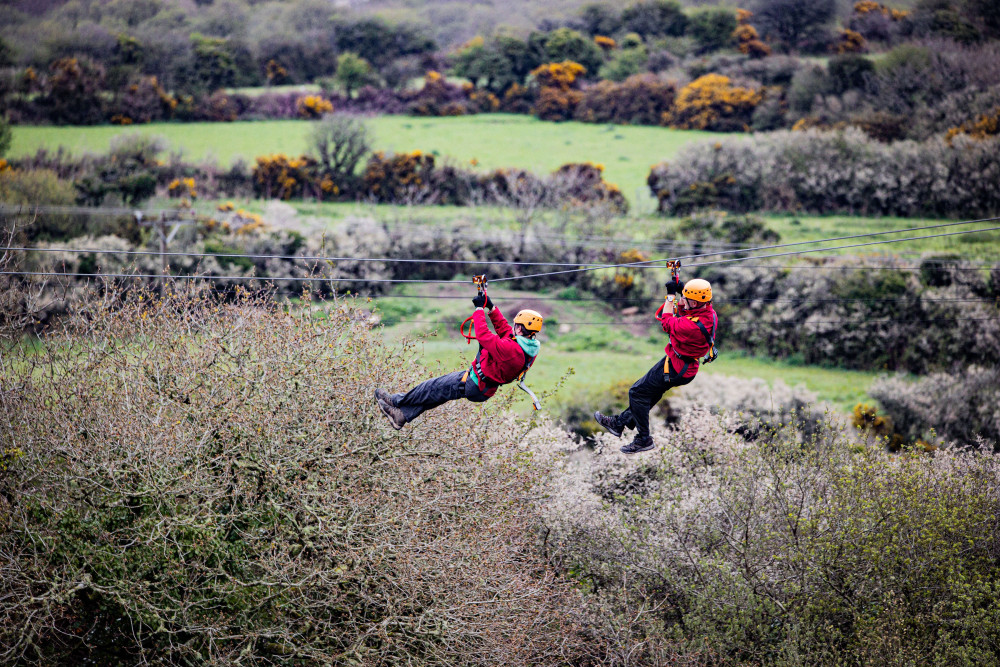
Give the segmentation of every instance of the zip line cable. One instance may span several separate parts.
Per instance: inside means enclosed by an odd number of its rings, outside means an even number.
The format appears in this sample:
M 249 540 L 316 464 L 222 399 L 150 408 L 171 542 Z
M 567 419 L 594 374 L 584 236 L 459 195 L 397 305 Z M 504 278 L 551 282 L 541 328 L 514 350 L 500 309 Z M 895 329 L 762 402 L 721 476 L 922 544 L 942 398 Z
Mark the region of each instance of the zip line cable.
M 270 277 L 151 274 L 135 274 L 129 273 L 107 274 L 0 271 L 0 275 L 69 277 L 98 278 L 129 278 L 202 280 L 258 280 L 266 282 L 288 281 L 311 282 L 341 282 L 440 283 L 458 285 L 464 284 L 451 281 L 373 279 L 305 277 L 275 278 Z M 870 302 L 903 302 L 912 300 L 907 298 L 821 298 L 801 297 L 797 298 L 775 297 L 773 298 L 744 298 L 720 299 L 717 303 L 751 303 L 755 302 L 778 303 L 847 303 Z M 629 297 L 613 297 L 607 298 L 587 297 L 532 296 L 505 294 L 496 298 L 526 301 L 550 301 L 585 302 L 634 301 Z M 399 299 L 420 299 L 461 300 L 469 298 L 463 295 L 390 295 L 354 294 L 353 296 L 372 300 Z M 920 299 L 912 299 L 923 303 L 998 303 L 998 298 L 982 297 L 954 297 L 956 298 Z
M 127 278 L 197 280 L 255 280 L 265 282 L 292 281 L 301 282 L 349 282 L 372 283 L 408 283 L 431 284 L 457 284 L 452 280 L 394 279 L 364 278 L 293 277 L 284 278 L 263 276 L 217 276 L 190 274 L 149 274 L 127 273 L 103 273 L 95 274 L 81 273 L 35 272 L 0 271 L 0 275 L 84 277 L 97 279 L 102 278 Z
M 181 252 L 180 251 L 162 252 L 147 250 L 123 250 L 83 248 L 21 247 L 3 247 L 0 251 L 89 253 L 94 254 L 121 254 L 128 255 L 215 258 L 229 258 L 298 260 L 324 262 L 401 263 L 479 265 L 542 266 L 570 266 L 593 265 L 599 267 L 613 267 L 615 264 L 551 262 L 526 262 L 495 260 L 454 260 L 432 259 L 313 256 L 263 254 L 213 253 Z
M 123 254 L 128 255 L 217 258 L 273 259 L 336 262 L 363 262 L 477 265 L 532 266 L 569 266 L 578 268 L 569 270 L 496 278 L 491 282 L 497 282 L 610 268 L 663 268 L 655 265 L 667 261 L 662 259 L 618 264 L 603 264 L 595 262 L 568 263 L 564 262 L 526 262 L 495 260 L 463 260 L 313 256 L 261 254 L 172 252 L 83 248 L 46 248 L 18 246 L 0 248 L 4 251 L 88 253 L 95 254 Z M 907 232 L 1000 220 L 999 216 L 978 220 L 946 223 L 927 226 L 765 246 L 711 252 L 678 257 L 677 259 L 698 259 L 704 257 L 776 249 L 795 246 Z M 687 266 L 706 266 L 716 264 L 835 250 L 974 233 L 994 231 L 1000 227 L 989 228 L 873 242 L 774 254 L 690 264 Z
M 146 278 L 157 279 L 167 278 L 186 279 L 245 280 L 277 281 L 330 282 L 410 283 L 441 284 L 455 283 L 451 280 L 413 279 L 357 278 L 286 277 L 228 276 L 203 276 L 184 274 L 171 275 L 159 274 L 102 273 L 97 274 L 48 272 L 17 272 L 3 271 L 0 275 L 24 275 L 47 276 Z M 806 254 L 810 253 L 896 243 L 986 232 L 1000 230 L 1000 225 L 983 229 L 949 232 L 930 235 L 873 241 L 864 243 L 769 254 L 693 263 L 687 266 L 706 266 L 745 261 Z M 525 278 L 578 272 L 592 269 L 575 269 L 573 270 L 494 279 L 492 282 L 510 281 Z M 618 266 L 630 266 L 630 263 L 620 265 L 606 265 L 598 268 L 610 268 Z M 235 257 L 232 255 L 216 255 L 223 257 Z M 703 256 L 722 253 L 709 253 Z M 141 251 L 156 254 L 151 251 Z M 780 245 L 772 247 L 786 247 Z
M 636 268 L 663 263 L 672 259 L 698 259 L 704 257 L 776 249 L 804 245 L 884 235 L 996 221 L 1000 221 L 1000 216 L 982 219 L 939 224 L 887 231 L 851 235 L 831 238 L 755 247 L 736 250 L 718 251 L 685 256 L 618 264 L 615 268 Z M 997 230 L 1000 226 L 990 228 L 901 239 L 894 239 L 863 244 L 839 246 L 786 253 L 739 258 L 725 261 L 738 261 L 825 251 L 913 240 L 934 238 L 958 234 L 975 233 Z M 574 269 L 494 279 L 490 282 L 496 282 L 594 270 L 593 268 Z M 719 262 L 692 264 L 687 266 L 703 266 Z
M 744 258 L 734 258 L 689 264 L 686 266 L 705 266 L 729 263 L 754 259 L 763 259 L 804 254 L 832 250 L 837 250 L 871 246 L 876 245 L 945 237 L 975 233 L 979 233 L 1000 230 L 1000 226 L 995 226 L 982 229 L 943 233 L 930 235 L 885 240 L 815 249 L 760 255 Z M 704 256 L 722 253 L 709 253 Z

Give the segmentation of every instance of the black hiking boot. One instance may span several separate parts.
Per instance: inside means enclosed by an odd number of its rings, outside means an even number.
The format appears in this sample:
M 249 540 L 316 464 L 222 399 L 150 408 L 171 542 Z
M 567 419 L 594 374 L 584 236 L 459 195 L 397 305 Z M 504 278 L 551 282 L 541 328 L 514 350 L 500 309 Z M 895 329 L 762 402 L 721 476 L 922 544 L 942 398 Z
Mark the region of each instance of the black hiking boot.
M 623 453 L 630 454 L 651 450 L 655 447 L 653 440 L 651 436 L 644 436 L 636 435 L 634 439 L 629 443 L 621 447 L 620 451 Z
M 389 421 L 391 426 L 396 430 L 400 430 L 406 423 L 406 420 L 401 410 L 393 404 L 391 396 L 383 388 L 376 388 L 374 393 L 377 404 Z
M 595 410 L 594 417 L 597 423 L 613 435 L 620 438 L 623 432 L 623 428 L 619 422 L 617 416 L 606 416 Z

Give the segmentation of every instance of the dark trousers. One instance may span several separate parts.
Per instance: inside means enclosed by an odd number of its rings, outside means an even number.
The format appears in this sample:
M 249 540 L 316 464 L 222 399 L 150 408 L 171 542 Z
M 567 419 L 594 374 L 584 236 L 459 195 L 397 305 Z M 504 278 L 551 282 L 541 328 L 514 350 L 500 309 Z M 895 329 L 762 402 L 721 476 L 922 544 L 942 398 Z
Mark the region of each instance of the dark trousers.
M 404 394 L 400 393 L 392 395 L 393 403 L 402 410 L 407 422 L 411 422 L 424 412 L 437 407 L 449 401 L 464 398 L 473 402 L 483 402 L 490 398 L 481 392 L 476 383 L 474 376 L 470 372 L 467 379 L 462 380 L 467 371 L 458 371 L 425 381 L 417 385 Z
M 618 416 L 619 423 L 625 427 L 636 429 L 638 436 L 649 437 L 649 412 L 659 401 L 668 389 L 690 383 L 694 378 L 682 378 L 672 367 L 670 373 L 664 373 L 666 356 L 658 362 L 641 378 L 633 384 L 629 391 L 629 407 Z

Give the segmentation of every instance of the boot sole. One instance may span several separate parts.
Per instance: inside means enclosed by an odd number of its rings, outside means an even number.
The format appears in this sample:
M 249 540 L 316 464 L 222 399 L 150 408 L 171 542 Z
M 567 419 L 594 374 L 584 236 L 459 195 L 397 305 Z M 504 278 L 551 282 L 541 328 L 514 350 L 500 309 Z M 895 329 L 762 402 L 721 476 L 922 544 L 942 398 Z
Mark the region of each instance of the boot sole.
M 595 411 L 594 416 L 595 421 L 604 429 L 616 437 L 621 438 L 623 431 L 616 431 L 606 426 L 600 422 L 597 417 L 599 411 Z
M 378 406 L 382 412 L 386 417 L 392 427 L 397 431 L 402 429 L 403 425 L 397 425 L 394 418 L 390 412 L 387 405 L 385 405 L 383 401 L 377 397 L 375 399 Z
M 649 444 L 651 445 L 641 448 L 637 449 L 633 449 L 627 448 L 629 446 L 624 446 L 619 450 L 623 453 L 627 454 L 631 454 L 638 453 L 651 450 L 655 448 L 655 444 Z

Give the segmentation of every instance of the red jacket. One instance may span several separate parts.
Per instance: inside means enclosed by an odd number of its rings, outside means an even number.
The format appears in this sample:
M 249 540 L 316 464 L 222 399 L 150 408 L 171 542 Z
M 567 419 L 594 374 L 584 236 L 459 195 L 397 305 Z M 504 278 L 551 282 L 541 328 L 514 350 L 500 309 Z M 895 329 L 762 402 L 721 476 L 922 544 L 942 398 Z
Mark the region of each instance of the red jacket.
M 710 346 L 696 321 L 704 325 L 709 335 L 714 338 L 718 322 L 718 317 L 710 303 L 705 306 L 694 310 L 681 309 L 679 315 L 675 317 L 672 313 L 662 314 L 663 305 L 656 312 L 656 316 L 659 320 L 663 329 L 670 336 L 670 342 L 665 348 L 666 353 L 672 367 L 679 374 L 687 362 L 688 368 L 681 377 L 695 377 L 699 368 L 699 360 L 709 352 Z M 679 355 L 694 359 L 693 363 L 682 360 Z
M 486 322 L 485 311 L 477 308 L 473 314 L 473 321 L 476 338 L 481 348 L 478 357 L 481 369 L 486 378 L 500 384 L 505 384 L 516 379 L 527 362 L 527 356 L 521 346 L 513 336 L 513 330 L 500 311 L 499 307 L 494 307 L 490 314 L 490 319 L 497 333 L 491 331 Z M 496 387 L 484 388 L 485 395 L 492 396 L 496 391 Z

